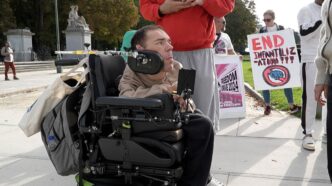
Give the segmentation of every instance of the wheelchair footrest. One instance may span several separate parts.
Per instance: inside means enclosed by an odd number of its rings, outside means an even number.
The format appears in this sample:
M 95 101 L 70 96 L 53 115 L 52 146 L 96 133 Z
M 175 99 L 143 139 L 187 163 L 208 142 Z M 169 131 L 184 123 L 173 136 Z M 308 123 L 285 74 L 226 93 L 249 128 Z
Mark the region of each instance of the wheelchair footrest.
M 139 176 L 148 177 L 154 177 L 162 179 L 172 180 L 176 180 L 180 179 L 183 173 L 183 168 L 179 165 L 174 167 L 168 168 L 149 167 L 143 166 L 135 166 L 131 169 L 124 169 L 121 165 L 112 163 L 102 163 L 104 164 L 100 164 L 92 165 L 93 169 L 101 169 L 106 170 L 101 174 L 102 173 L 92 172 L 86 174 L 85 172 L 84 177 L 108 178 L 116 178 L 118 179 L 126 175 L 130 175 L 134 177 L 141 177 Z

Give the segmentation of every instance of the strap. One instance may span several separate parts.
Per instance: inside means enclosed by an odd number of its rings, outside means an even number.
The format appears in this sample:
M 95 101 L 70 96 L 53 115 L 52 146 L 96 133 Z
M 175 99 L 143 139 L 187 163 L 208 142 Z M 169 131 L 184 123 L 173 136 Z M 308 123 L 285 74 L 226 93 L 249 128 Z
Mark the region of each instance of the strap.
M 76 65 L 70 70 L 63 75 L 64 76 L 69 76 L 69 74 L 76 72 L 78 68 L 79 69 L 81 67 L 83 67 L 83 65 L 88 63 L 88 58 L 86 58 L 88 57 L 84 58 Z
M 73 86 L 73 88 L 77 88 L 81 83 L 85 81 L 85 78 L 86 76 L 89 72 L 89 68 L 86 67 L 87 65 L 86 65 L 88 60 L 87 59 L 89 58 L 85 58 L 81 60 L 78 65 L 75 66 L 70 70 L 63 75 L 61 77 L 62 80 L 66 80 L 74 77 L 76 76 L 70 76 L 71 73 L 79 73 L 78 75 L 80 76 L 75 86 Z M 82 67 L 85 67 L 84 69 L 83 73 L 82 71 L 78 71 L 76 70 Z

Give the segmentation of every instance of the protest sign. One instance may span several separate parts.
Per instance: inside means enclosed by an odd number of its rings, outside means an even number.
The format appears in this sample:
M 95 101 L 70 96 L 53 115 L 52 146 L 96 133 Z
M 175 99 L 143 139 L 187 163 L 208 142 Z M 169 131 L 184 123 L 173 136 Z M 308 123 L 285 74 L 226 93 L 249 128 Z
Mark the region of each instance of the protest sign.
M 239 56 L 235 55 L 227 55 L 229 56 L 215 54 L 215 59 L 216 71 L 218 79 L 218 83 L 220 103 L 220 119 L 229 118 L 234 118 L 245 117 L 245 93 L 243 81 L 243 75 L 241 62 Z
M 300 77 L 300 69 L 298 55 L 294 37 L 293 31 L 289 29 L 275 32 L 269 32 L 265 33 L 248 35 L 248 42 L 250 53 L 250 57 L 251 63 L 254 82 L 254 86 L 256 90 L 267 90 L 287 88 L 296 87 L 301 86 Z

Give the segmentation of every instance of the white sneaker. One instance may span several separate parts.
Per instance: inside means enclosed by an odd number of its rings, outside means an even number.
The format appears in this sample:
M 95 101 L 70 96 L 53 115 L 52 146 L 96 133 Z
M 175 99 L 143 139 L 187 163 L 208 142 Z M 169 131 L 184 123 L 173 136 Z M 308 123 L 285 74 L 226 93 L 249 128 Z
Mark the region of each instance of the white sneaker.
M 316 150 L 315 149 L 315 142 L 311 134 L 307 135 L 304 136 L 302 145 L 304 149 L 312 151 Z
M 327 135 L 328 134 L 324 133 L 321 140 L 322 142 L 322 143 L 326 144 L 327 142 Z
M 212 177 L 212 178 L 208 184 L 206 185 L 209 186 L 224 186 L 224 184 L 218 180 Z

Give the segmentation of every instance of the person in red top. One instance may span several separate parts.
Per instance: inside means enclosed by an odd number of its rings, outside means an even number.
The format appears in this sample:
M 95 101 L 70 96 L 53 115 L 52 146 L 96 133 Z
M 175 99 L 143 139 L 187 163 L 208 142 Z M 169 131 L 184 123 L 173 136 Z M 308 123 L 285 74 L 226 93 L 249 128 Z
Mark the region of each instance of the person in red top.
M 212 46 L 215 36 L 214 17 L 221 17 L 232 11 L 235 4 L 235 0 L 140 0 L 140 12 L 145 19 L 152 21 L 161 26 L 171 38 L 174 49 L 173 55 L 174 59 L 182 63 L 183 67 L 187 69 L 191 68 L 196 70 L 196 75 L 195 88 L 193 98 L 198 108 L 213 121 L 215 130 L 219 130 L 219 101 L 217 80 L 216 79 Z

